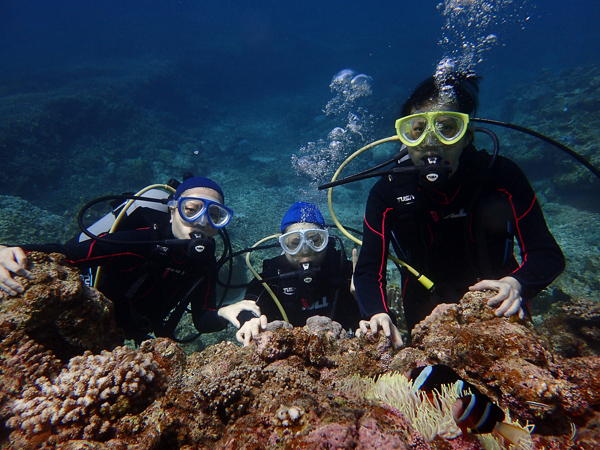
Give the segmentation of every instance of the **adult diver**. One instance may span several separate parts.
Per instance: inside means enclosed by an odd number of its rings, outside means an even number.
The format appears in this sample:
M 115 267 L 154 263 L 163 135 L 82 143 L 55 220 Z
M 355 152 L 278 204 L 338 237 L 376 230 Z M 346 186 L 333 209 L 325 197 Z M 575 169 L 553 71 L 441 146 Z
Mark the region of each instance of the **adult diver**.
M 380 175 L 381 179 L 374 185 L 368 197 L 363 227 L 363 242 L 354 275 L 357 297 L 363 317 L 357 334 L 383 330 L 395 349 L 403 346 L 403 340 L 387 303 L 387 257 L 390 243 L 401 262 L 403 309 L 409 332 L 440 303 L 458 303 L 467 290 L 493 290 L 497 293 L 487 301 L 498 316 L 524 318 L 528 313 L 528 301 L 546 287 L 564 270 L 565 262 L 562 252 L 548 228 L 534 192 L 525 176 L 515 163 L 502 156 L 477 150 L 473 144 L 474 127 L 469 123 L 478 106 L 479 80 L 473 73 L 447 73 L 442 84 L 432 76 L 420 84 L 404 104 L 400 118 L 396 122 L 397 137 L 404 145 L 391 170 L 363 173 L 319 187 L 326 188 L 349 181 Z M 513 253 L 515 240 L 520 248 L 521 255 L 518 260 Z
M 214 332 L 224 329 L 229 321 L 239 328 L 237 317 L 242 311 L 261 314 L 254 302 L 244 301 L 216 309 L 216 288 L 217 266 L 214 237 L 231 221 L 234 212 L 224 204 L 224 193 L 216 182 L 206 177 L 187 176 L 180 184 L 176 181 L 173 195 L 156 201 L 166 205 L 163 211 L 152 208 L 139 208 L 130 215 L 129 222 L 136 224 L 108 234 L 95 235 L 82 227 L 89 239 L 77 236 L 65 244 L 36 244 L 13 247 L 0 246 L 0 289 L 11 295 L 22 293 L 24 288 L 12 275 L 30 278 L 26 253 L 33 251 L 62 253 L 70 263 L 79 268 L 84 275 L 89 269 L 102 268 L 101 281 L 97 287 L 113 304 L 117 326 L 124 330 L 126 338 L 140 342 L 151 335 L 172 337 L 182 315 L 190 307 L 194 325 L 199 333 Z

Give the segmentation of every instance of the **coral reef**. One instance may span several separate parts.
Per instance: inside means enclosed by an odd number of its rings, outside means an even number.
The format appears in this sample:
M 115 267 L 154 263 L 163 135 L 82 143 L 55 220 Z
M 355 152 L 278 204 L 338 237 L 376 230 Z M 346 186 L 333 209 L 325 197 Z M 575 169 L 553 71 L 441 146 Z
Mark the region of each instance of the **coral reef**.
M 593 347 L 598 312 L 594 305 L 582 301 L 562 302 L 549 308 L 560 311 L 544 327 L 495 316 L 485 301 L 492 293 L 476 292 L 466 294 L 459 304 L 440 305 L 414 330 L 411 346 L 394 352 L 383 334 L 348 337 L 335 322 L 317 316 L 304 327 L 296 328 L 274 324 L 245 348 L 228 341 L 207 346 L 202 352 L 186 355 L 182 348 L 168 339 L 148 340 L 137 349 L 117 346 L 121 339 L 109 320 L 110 307 L 98 293 L 82 286 L 76 271 L 66 266 L 59 255 L 31 254 L 33 280 L 24 280 L 26 291 L 15 298 L 3 296 L 0 305 L 0 419 L 3 425 L 0 435 L 0 449 L 32 448 L 163 449 L 375 448 L 456 449 L 494 448 L 492 443 L 459 436 L 452 424 L 434 414 L 420 421 L 411 415 L 410 402 L 393 403 L 386 397 L 366 395 L 369 386 L 422 364 L 447 364 L 500 405 L 515 422 L 534 424 L 533 447 L 593 449 L 599 441 L 600 384 L 597 379 L 600 361 Z M 565 336 L 578 330 L 580 341 L 587 337 L 576 356 L 568 351 Z M 391 397 L 408 398 L 397 384 Z
M 551 343 L 537 333 L 532 324 L 495 317 L 492 309 L 485 306 L 485 301 L 491 294 L 476 292 L 466 294 L 459 305 L 440 305 L 422 322 L 413 330 L 413 351 L 408 355 L 396 357 L 389 367 L 395 370 L 406 370 L 416 365 L 420 361 L 450 365 L 468 380 L 510 410 L 514 418 L 535 424 L 537 433 L 544 435 L 569 434 L 572 426 L 580 428 L 592 423 L 600 406 L 599 388 L 596 374 L 600 360 L 597 356 L 590 357 L 564 358 L 552 351 Z
M 20 245 L 34 243 L 42 243 L 58 241 L 64 242 L 72 237 L 77 231 L 74 218 L 67 219 L 37 207 L 19 197 L 11 196 L 0 196 L 0 242 L 6 244 Z
M 110 303 L 94 290 L 83 286 L 77 271 L 67 266 L 62 255 L 31 253 L 32 280 L 23 280 L 26 292 L 14 297 L 2 296 L 0 304 L 0 418 L 3 424 L 0 448 L 94 448 L 98 449 L 225 448 L 253 449 L 284 448 L 381 448 L 458 449 L 494 447 L 458 434 L 453 424 L 433 414 L 422 420 L 411 414 L 410 402 L 392 403 L 388 397 L 366 395 L 369 385 L 422 364 L 447 364 L 497 403 L 517 422 L 535 424 L 534 447 L 592 449 L 600 440 L 597 424 L 600 420 L 600 385 L 597 375 L 600 365 L 596 340 L 599 314 L 597 304 L 581 299 L 550 303 L 547 320 L 536 324 L 498 317 L 485 303 L 491 292 L 468 292 L 458 304 L 440 305 L 414 329 L 411 346 L 394 352 L 383 334 L 349 337 L 338 324 L 324 317 L 313 317 L 304 328 L 294 328 L 274 322 L 246 348 L 228 341 L 208 345 L 202 352 L 186 355 L 182 348 L 168 339 L 146 340 L 138 349 L 126 348 L 112 320 Z M 394 387 L 393 397 L 406 398 L 399 385 Z
M 19 430 L 11 434 L 12 445 L 26 447 L 29 442 L 47 437 L 47 444 L 52 445 L 74 439 L 100 440 L 114 433 L 113 424 L 120 417 L 143 410 L 161 390 L 160 386 L 162 373 L 152 354 L 117 346 L 112 352 L 104 351 L 98 355 L 94 355 L 89 351 L 70 360 L 67 366 L 52 381 L 46 377 L 37 378 L 32 386 L 27 388 L 22 394 L 22 398 L 15 400 L 10 407 L 14 416 L 6 422 L 7 427 Z
M 593 449 L 599 440 L 597 428 L 600 388 L 594 378 L 600 365 L 596 357 L 565 358 L 553 353 L 548 343 L 528 324 L 495 317 L 492 310 L 485 306 L 486 293 L 470 293 L 458 304 L 440 306 L 414 330 L 413 346 L 394 352 L 383 335 L 370 335 L 353 338 L 337 335 L 335 324 L 319 317 L 310 327 L 265 331 L 247 348 L 225 341 L 188 356 L 169 339 L 145 341 L 138 350 L 121 347 L 95 354 L 86 352 L 63 365 L 37 343 L 28 343 L 19 360 L 22 367 L 31 364 L 19 388 L 3 391 L 7 399 L 3 418 L 12 431 L 0 448 L 120 448 L 154 449 L 167 448 L 246 449 L 293 448 L 366 448 L 469 449 L 494 448 L 457 434 L 451 424 L 440 424 L 442 432 L 425 435 L 416 430 L 423 425 L 412 425 L 405 405 L 390 406 L 388 401 L 364 398 L 369 380 L 426 363 L 445 363 L 456 369 L 461 376 L 495 399 L 516 421 L 535 424 L 534 447 Z M 8 358 L 1 359 L 3 372 Z M 357 374 L 364 382 L 356 384 Z
M 582 297 L 581 299 L 568 299 L 562 302 L 552 303 L 544 318 L 540 317 L 534 322 L 538 331 L 544 335 L 547 340 L 551 342 L 553 351 L 564 357 L 593 356 L 600 356 L 600 303 Z
M 33 276 L 31 280 L 20 277 L 16 277 L 25 289 L 23 293 L 12 297 L 0 291 L 0 324 L 10 323 L 21 332 L 54 353 L 59 359 L 66 360 L 87 350 L 94 352 L 113 347 L 123 341 L 114 321 L 112 310 L 112 303 L 97 291 L 89 288 L 84 284 L 77 269 L 66 264 L 64 255 L 33 252 L 28 255 L 29 269 Z
M 600 159 L 597 150 L 599 142 L 596 130 L 599 124 L 596 112 L 600 104 L 600 79 L 597 65 L 587 65 L 560 73 L 544 70 L 534 85 L 518 86 L 506 100 L 504 115 L 508 116 L 508 120 L 533 129 L 570 147 L 596 167 L 600 167 Z M 537 181 L 543 178 L 543 189 L 537 189 L 550 199 L 563 198 L 572 204 L 576 202 L 577 206 L 583 206 L 582 200 L 597 211 L 597 207 L 593 207 L 598 184 L 591 173 L 580 164 L 573 164 L 573 160 L 557 150 L 543 151 L 523 140 L 519 142 L 509 139 L 508 154 L 524 167 L 528 174 L 533 174 Z M 555 174 L 559 173 L 559 183 L 556 178 L 539 177 L 547 170 L 540 170 L 540 166 L 546 168 Z

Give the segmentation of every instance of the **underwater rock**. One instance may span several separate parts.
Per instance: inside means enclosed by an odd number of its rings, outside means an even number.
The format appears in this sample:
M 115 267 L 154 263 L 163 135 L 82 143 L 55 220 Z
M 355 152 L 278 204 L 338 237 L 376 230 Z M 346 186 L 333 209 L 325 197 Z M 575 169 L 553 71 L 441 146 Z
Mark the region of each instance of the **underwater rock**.
M 61 264 L 57 255 L 38 255 L 33 258 L 38 270 L 22 299 L 3 298 L 0 352 L 0 411 L 4 434 L 0 434 L 0 449 L 34 448 L 153 449 L 214 449 L 339 448 L 482 449 L 482 443 L 464 435 L 451 440 L 439 435 L 429 442 L 399 410 L 366 398 L 359 383 L 351 383 L 357 376 L 372 378 L 426 364 L 445 363 L 508 411 L 513 419 L 535 424 L 534 444 L 539 447 L 592 449 L 600 438 L 598 429 L 600 402 L 600 357 L 565 358 L 552 352 L 546 340 L 528 323 L 497 317 L 485 303 L 491 293 L 467 293 L 459 304 L 441 305 L 414 330 L 412 345 L 395 352 L 382 333 L 342 339 L 334 322 L 323 318 L 314 319 L 309 326 L 291 329 L 284 327 L 263 332 L 247 348 L 228 341 L 208 346 L 203 352 L 186 355 L 178 344 L 164 338 L 146 341 L 137 349 L 118 347 L 111 351 L 101 349 L 99 338 L 76 327 L 79 347 L 97 345 L 95 350 L 59 359 L 53 349 L 64 349 L 62 345 L 46 346 L 39 338 L 63 342 L 67 326 L 63 324 L 62 332 L 27 334 L 42 322 L 33 320 L 34 287 L 46 283 L 54 288 L 37 289 L 46 302 L 62 305 L 45 308 L 46 323 L 53 323 L 70 308 L 79 308 L 72 299 L 88 291 L 77 284 L 75 272 Z M 87 322 L 99 326 L 98 316 L 91 315 Z
M 536 328 L 542 333 L 551 344 L 554 352 L 564 357 L 595 356 L 600 356 L 600 302 L 582 297 L 581 299 L 571 299 L 557 303 L 553 303 L 543 320 L 536 324 Z
M 95 353 L 105 349 L 110 349 L 123 342 L 121 334 L 116 327 L 111 302 L 96 290 L 88 288 L 83 282 L 77 269 L 68 265 L 63 254 L 54 253 L 49 255 L 38 252 L 28 253 L 29 269 L 33 275 L 31 280 L 21 277 L 15 277 L 25 288 L 23 293 L 12 297 L 0 292 L 0 324 L 10 323 L 30 338 L 54 353 L 60 360 L 65 360 L 89 350 Z
M 600 406 L 600 383 L 597 378 L 600 361 L 599 357 L 564 358 L 552 352 L 550 343 L 528 322 L 495 316 L 494 309 L 487 306 L 485 301 L 495 293 L 483 292 L 469 292 L 456 304 L 441 304 L 413 330 L 413 347 L 407 356 L 408 349 L 399 352 L 390 364 L 390 369 L 404 372 L 416 366 L 427 364 L 444 364 L 453 368 L 465 379 L 510 409 L 513 418 L 536 424 L 536 432 L 547 435 L 570 435 L 572 426 L 584 428 L 595 420 Z

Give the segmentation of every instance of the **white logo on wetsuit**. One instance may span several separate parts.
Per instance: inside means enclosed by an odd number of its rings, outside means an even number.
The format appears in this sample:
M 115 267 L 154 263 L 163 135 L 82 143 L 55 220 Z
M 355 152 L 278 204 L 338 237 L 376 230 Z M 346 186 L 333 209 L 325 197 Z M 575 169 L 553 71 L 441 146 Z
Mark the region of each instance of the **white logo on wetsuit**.
M 445 219 L 450 219 L 455 218 L 466 217 L 467 215 L 467 214 L 462 207 L 458 213 L 452 213 L 448 215 L 443 217 Z
M 284 287 L 283 290 L 283 294 L 286 295 L 295 295 L 296 289 L 296 288 L 292 286 L 293 287 Z
M 91 274 L 91 269 L 89 269 L 88 272 L 82 273 L 80 274 L 81 280 L 82 278 L 83 283 L 89 287 L 93 287 L 94 281 L 94 277 L 92 273 Z
M 321 301 L 318 301 L 314 303 L 308 307 L 303 307 L 302 310 L 311 310 L 324 308 L 328 306 L 327 299 L 326 297 L 323 297 Z
M 397 197 L 397 201 L 400 203 L 409 203 L 415 200 L 415 196 L 411 194 L 408 195 Z

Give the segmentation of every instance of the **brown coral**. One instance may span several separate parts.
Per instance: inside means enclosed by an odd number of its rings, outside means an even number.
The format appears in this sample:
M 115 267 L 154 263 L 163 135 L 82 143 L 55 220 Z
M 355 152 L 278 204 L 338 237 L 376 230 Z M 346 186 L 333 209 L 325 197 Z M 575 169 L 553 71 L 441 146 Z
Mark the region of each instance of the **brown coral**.
M 22 294 L 12 297 L 2 293 L 0 304 L 0 317 L 2 322 L 9 322 L 64 361 L 81 354 L 86 350 L 96 352 L 113 347 L 123 342 L 122 336 L 115 324 L 112 309 L 112 303 L 97 291 L 89 288 L 83 283 L 79 271 L 66 263 L 64 255 L 33 252 L 28 255 L 30 265 L 29 269 L 34 277 L 30 280 L 18 276 L 19 281 L 26 288 Z

